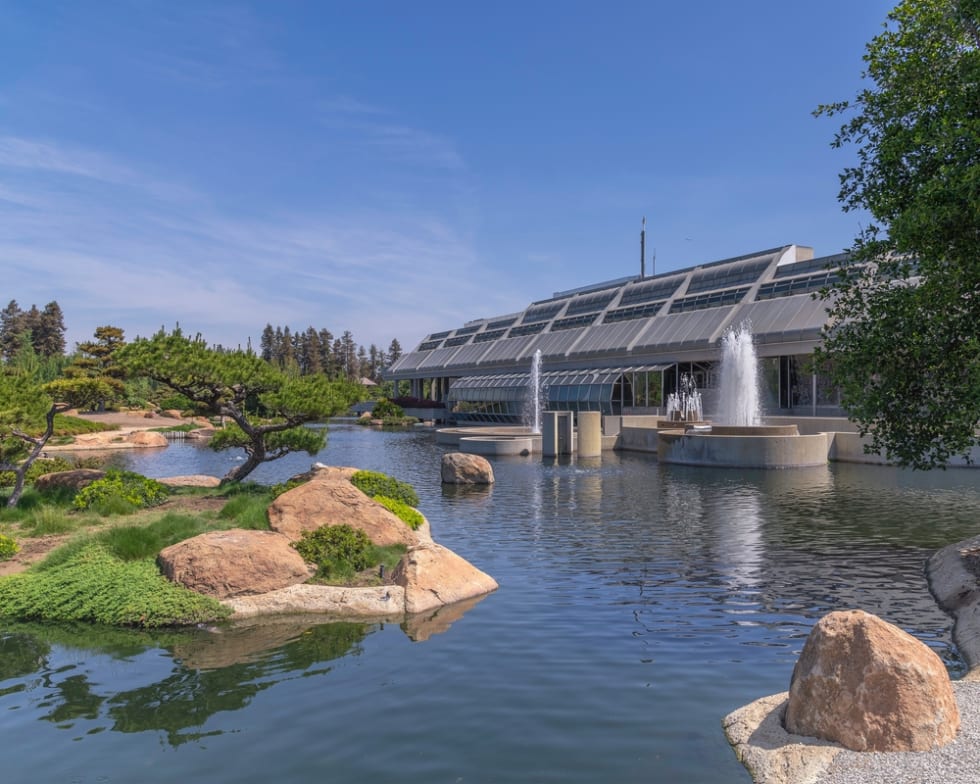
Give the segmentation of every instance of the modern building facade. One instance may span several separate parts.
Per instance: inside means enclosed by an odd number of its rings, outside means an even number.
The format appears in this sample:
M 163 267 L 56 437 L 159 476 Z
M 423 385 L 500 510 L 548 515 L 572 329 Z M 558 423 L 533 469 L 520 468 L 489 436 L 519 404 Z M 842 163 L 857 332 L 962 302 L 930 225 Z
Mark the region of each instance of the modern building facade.
M 845 254 L 815 258 L 811 247 L 790 245 L 651 276 L 638 275 L 553 294 L 518 312 L 470 321 L 458 327 L 428 335 L 385 373 L 386 379 L 411 382 L 413 396 L 444 401 L 449 417 L 457 422 L 527 423 L 532 371 L 539 373 L 546 407 L 551 410 L 598 411 L 606 415 L 664 413 L 668 394 L 693 381 L 702 396 L 706 415 L 714 411 L 721 338 L 729 328 L 747 327 L 751 331 L 759 360 L 764 412 L 769 415 L 840 416 L 838 393 L 809 363 L 828 320 L 827 303 L 815 294 L 834 281 Z

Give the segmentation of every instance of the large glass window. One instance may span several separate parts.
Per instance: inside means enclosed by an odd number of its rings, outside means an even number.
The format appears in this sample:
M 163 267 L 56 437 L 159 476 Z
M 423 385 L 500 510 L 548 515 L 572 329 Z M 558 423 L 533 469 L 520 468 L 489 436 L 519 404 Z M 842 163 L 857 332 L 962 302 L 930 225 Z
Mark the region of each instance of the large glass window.
M 598 411 L 607 414 L 620 413 L 624 407 L 659 405 L 662 389 L 662 374 L 664 366 L 651 367 L 587 369 L 545 372 L 541 376 L 541 386 L 547 410 Z M 458 421 L 498 421 L 519 424 L 523 421 L 526 402 L 530 393 L 530 373 L 513 373 L 507 374 L 465 377 L 455 380 L 449 392 L 449 399 L 454 402 L 454 411 Z

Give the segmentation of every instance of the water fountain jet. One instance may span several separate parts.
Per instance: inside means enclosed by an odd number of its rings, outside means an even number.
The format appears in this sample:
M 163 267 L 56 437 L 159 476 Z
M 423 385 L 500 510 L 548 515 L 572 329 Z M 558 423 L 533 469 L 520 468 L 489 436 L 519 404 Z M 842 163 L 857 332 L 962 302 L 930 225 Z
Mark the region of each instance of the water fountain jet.
M 537 349 L 533 354 L 527 394 L 524 410 L 524 421 L 533 434 L 540 434 L 542 426 L 542 403 L 541 362 L 541 350 Z
M 762 425 L 757 359 L 749 323 L 744 323 L 728 328 L 721 341 L 719 400 L 716 421 L 709 425 L 660 430 L 658 434 L 658 458 L 660 462 L 719 467 L 766 468 L 783 468 L 822 465 L 827 462 L 828 441 L 826 434 L 801 436 L 796 425 Z
M 722 350 L 719 392 L 719 423 L 726 425 L 741 426 L 756 426 L 761 424 L 760 401 L 757 358 L 749 322 L 744 322 L 737 326 L 731 326 L 722 336 Z

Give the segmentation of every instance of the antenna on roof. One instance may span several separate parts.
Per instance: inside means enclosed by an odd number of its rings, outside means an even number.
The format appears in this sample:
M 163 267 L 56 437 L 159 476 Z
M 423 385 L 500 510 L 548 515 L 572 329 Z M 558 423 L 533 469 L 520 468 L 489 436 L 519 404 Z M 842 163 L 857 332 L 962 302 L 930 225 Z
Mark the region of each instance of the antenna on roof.
M 640 242 L 641 259 L 640 276 L 641 279 L 645 277 L 645 216 L 643 216 L 641 225 Z

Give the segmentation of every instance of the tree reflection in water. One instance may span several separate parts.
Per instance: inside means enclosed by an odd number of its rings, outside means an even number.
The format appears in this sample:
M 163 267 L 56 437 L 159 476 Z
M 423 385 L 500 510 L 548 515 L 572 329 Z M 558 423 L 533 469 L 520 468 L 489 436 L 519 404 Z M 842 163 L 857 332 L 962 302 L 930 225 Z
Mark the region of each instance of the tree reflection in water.
M 173 748 L 211 735 L 222 734 L 221 730 L 199 731 L 216 713 L 242 710 L 257 694 L 287 678 L 331 671 L 324 663 L 361 652 L 362 640 L 379 626 L 338 622 L 309 627 L 301 618 L 219 630 L 165 633 L 160 640 L 148 633 L 93 628 L 72 630 L 47 627 L 0 634 L 0 696 L 28 688 L 25 680 L 34 674 L 45 694 L 35 706 L 45 711 L 37 717 L 67 730 L 80 721 L 108 720 L 113 731 L 128 733 L 159 731 Z M 49 668 L 51 634 L 62 647 L 108 654 L 114 658 L 128 658 L 163 648 L 171 655 L 173 667 L 168 675 L 150 684 L 112 693 L 90 679 L 89 674 L 75 672 L 64 678 L 75 666 Z M 108 728 L 95 726 L 89 733 Z

